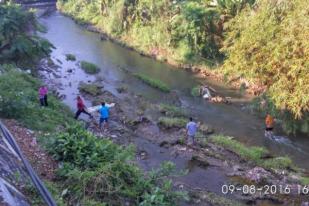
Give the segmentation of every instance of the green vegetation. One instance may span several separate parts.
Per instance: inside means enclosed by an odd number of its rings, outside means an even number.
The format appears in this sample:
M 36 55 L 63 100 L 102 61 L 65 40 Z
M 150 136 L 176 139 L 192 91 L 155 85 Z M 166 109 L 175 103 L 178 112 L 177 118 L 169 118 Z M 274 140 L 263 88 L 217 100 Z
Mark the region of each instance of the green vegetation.
M 80 91 L 91 95 L 94 96 L 100 95 L 102 92 L 101 88 L 99 85 L 95 84 L 92 84 L 82 83 L 79 85 L 79 89 Z
M 197 97 L 200 96 L 200 88 L 201 87 L 197 86 L 193 88 L 192 87 L 191 94 L 193 97 Z
M 221 146 L 232 151 L 233 152 L 237 154 L 242 158 L 246 160 L 251 161 L 254 163 L 267 169 L 294 169 L 295 167 L 292 162 L 290 158 L 286 157 L 280 157 L 270 158 L 264 159 L 263 157 L 267 156 L 268 152 L 265 148 L 261 147 L 248 147 L 235 140 L 234 140 L 230 137 L 219 135 L 215 135 L 217 136 L 212 136 L 210 139 L 211 142 Z
M 26 64 L 28 65 L 41 58 L 48 55 L 51 51 L 52 45 L 46 40 L 36 35 L 36 31 L 42 28 L 38 24 L 35 17 L 34 13 L 23 10 L 20 6 L 10 3 L 5 4 L 0 4 L 0 64 L 13 62 L 17 64 Z
M 157 79 L 153 79 L 145 75 L 137 73 L 135 73 L 134 76 L 135 76 L 139 79 L 146 83 L 147 84 L 164 92 L 170 92 L 170 88 L 164 83 Z
M 0 113 L 1 117 L 8 118 L 13 118 L 18 120 L 23 123 L 27 127 L 33 129 L 48 131 L 55 130 L 56 127 L 61 126 L 65 126 L 66 123 L 72 122 L 71 119 L 72 116 L 70 110 L 57 100 L 53 95 L 49 95 L 48 97 L 49 107 L 40 107 L 38 96 L 38 89 L 40 85 L 40 82 L 29 75 L 25 73 L 12 70 L 0 75 Z
M 58 0 L 57 5 L 60 10 L 81 22 L 91 23 L 112 37 L 150 55 L 155 55 L 159 59 L 167 59 L 169 63 L 184 65 L 195 65 L 204 68 L 211 65 L 216 69 L 216 73 L 223 74 L 230 80 L 246 79 L 250 85 L 257 85 L 267 90 L 266 95 L 273 115 L 282 120 L 284 129 L 289 133 L 304 132 L 309 133 L 309 104 L 308 65 L 309 44 L 307 40 L 309 33 L 309 27 L 307 20 L 308 7 L 305 1 L 301 0 L 289 1 L 291 0 L 271 1 L 263 0 L 259 1 L 251 0 L 217 0 L 215 5 L 212 0 L 189 0 L 185 1 L 145 0 L 138 1 L 134 0 L 129 1 L 121 0 L 104 0 L 84 2 L 80 0 Z M 192 91 L 192 96 L 198 96 L 198 91 L 196 87 Z M 241 88 L 245 88 L 243 83 Z M 268 107 L 263 109 L 267 111 Z
M 56 159 L 63 162 L 63 166 L 58 170 L 57 174 L 59 179 L 62 183 L 62 187 L 67 189 L 65 197 L 68 202 L 75 205 L 88 200 L 92 200 L 106 203 L 108 205 L 122 205 L 126 201 L 141 205 L 175 205 L 178 199 L 187 197 L 185 193 L 181 192 L 174 192 L 172 186 L 172 182 L 166 178 L 174 169 L 173 163 L 166 163 L 160 168 L 149 173 L 145 176 L 142 171 L 132 162 L 135 153 L 132 145 L 126 148 L 117 145 L 106 139 L 99 139 L 79 125 L 75 125 L 68 128 L 66 132 L 59 133 L 49 144 L 50 152 Z
M 278 157 L 270 159 L 264 161 L 262 165 L 263 167 L 268 168 L 284 169 L 288 168 L 292 168 L 293 163 L 291 159 L 287 157 Z
M 81 67 L 86 73 L 91 74 L 97 74 L 100 70 L 100 68 L 96 65 L 92 63 L 84 61 L 81 61 Z
M 187 115 L 188 114 L 184 111 L 185 110 L 179 107 L 167 104 L 160 104 L 159 107 L 159 111 L 165 115 L 167 116 L 174 117 L 186 117 Z
M 72 54 L 66 54 L 65 57 L 66 55 L 66 60 L 69 61 L 76 61 L 76 56 Z
M 188 120 L 184 118 L 170 117 L 160 117 L 158 121 L 159 125 L 160 125 L 167 129 L 172 128 L 185 128 L 187 121 Z
M 301 177 L 300 181 L 302 185 L 308 185 L 309 183 L 309 177 Z
M 223 50 L 228 56 L 223 66 L 224 71 L 228 74 L 238 77 L 243 77 L 251 81 L 264 85 L 268 88 L 267 96 L 270 104 L 277 110 L 275 112 L 280 118 L 282 113 L 290 113 L 288 119 L 283 120 L 287 121 L 295 118 L 305 120 L 306 129 L 305 132 L 309 132 L 308 126 L 309 124 L 308 114 L 309 108 L 309 81 L 308 64 L 309 44 L 308 40 L 309 32 L 309 27 L 306 14 L 309 10 L 307 2 L 300 0 L 290 1 L 286 0 L 280 1 L 271 1 L 263 0 L 258 2 L 255 10 L 246 9 L 228 23 L 227 30 L 228 31 Z M 292 132 L 299 131 L 302 127 L 294 128 L 288 127 Z M 296 119 L 295 123 L 298 123 Z
M 85 2 L 81 8 L 80 4 L 84 3 L 80 0 L 59 0 L 57 4 L 58 9 L 67 14 L 72 16 L 80 22 L 84 23 L 87 22 L 93 24 L 111 36 L 122 40 L 136 48 L 150 54 L 156 53 L 159 58 L 181 63 L 200 62 L 209 64 L 223 57 L 219 50 L 223 40 L 223 35 L 222 35 L 224 19 L 219 16 L 223 14 L 229 16 L 238 12 L 248 4 L 252 5 L 255 1 L 245 0 L 236 1 L 230 0 L 220 1 L 219 6 L 213 6 L 212 1 L 208 0 L 169 1 L 161 0 L 153 1 L 151 0 L 133 1 L 117 0 L 113 1 L 107 0 Z

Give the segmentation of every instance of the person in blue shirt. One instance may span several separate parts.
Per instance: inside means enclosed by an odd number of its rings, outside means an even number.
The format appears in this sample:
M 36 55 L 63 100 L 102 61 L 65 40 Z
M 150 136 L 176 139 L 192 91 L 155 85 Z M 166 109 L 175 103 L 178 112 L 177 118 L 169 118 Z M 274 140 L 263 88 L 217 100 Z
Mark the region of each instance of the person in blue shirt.
M 198 127 L 197 123 L 194 122 L 192 117 L 191 116 L 189 120 L 191 120 L 187 123 L 186 128 L 187 140 L 190 140 L 191 138 L 192 142 L 193 146 L 195 143 L 195 136 L 197 132 Z
M 104 101 L 103 103 L 102 101 L 101 106 L 100 110 L 99 108 L 100 117 L 100 121 L 98 122 L 100 122 L 99 126 L 100 124 L 100 129 L 102 129 L 102 123 L 105 131 L 105 128 L 106 130 L 108 126 L 109 112 L 109 107 L 106 106 Z

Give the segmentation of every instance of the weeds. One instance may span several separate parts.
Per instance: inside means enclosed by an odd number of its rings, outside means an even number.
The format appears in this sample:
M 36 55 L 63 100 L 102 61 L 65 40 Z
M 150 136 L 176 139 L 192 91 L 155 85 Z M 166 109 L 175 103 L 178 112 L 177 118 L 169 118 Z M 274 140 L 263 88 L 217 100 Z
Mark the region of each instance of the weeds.
M 262 158 L 268 154 L 268 152 L 265 148 L 261 147 L 247 147 L 239 142 L 228 137 L 220 135 L 216 135 L 218 136 L 211 136 L 210 141 L 232 151 L 237 154 L 242 158 L 246 160 L 251 161 L 254 163 L 267 169 L 291 169 L 295 168 L 290 158 L 286 157 L 277 157 L 268 159 L 264 159 Z
M 65 57 L 66 55 L 66 60 L 69 61 L 76 61 L 76 56 L 72 54 L 66 54 Z
M 102 93 L 101 88 L 100 86 L 95 84 L 90 84 L 82 83 L 79 85 L 79 89 L 80 91 L 91 95 L 94 96 L 100 95 Z
M 182 108 L 171 105 L 165 104 L 160 104 L 159 107 L 159 111 L 167 116 L 176 117 L 186 117 L 187 115 L 187 113 Z
M 201 95 L 200 94 L 199 88 L 200 90 L 199 86 L 197 86 L 193 88 L 192 87 L 191 94 L 193 97 L 197 97 Z
M 81 68 L 88 74 L 95 74 L 99 73 L 100 69 L 98 66 L 92 63 L 84 61 L 81 61 Z
M 178 118 L 164 117 L 160 117 L 158 121 L 159 121 L 159 125 L 160 125 L 167 129 L 172 128 L 185 128 L 187 121 L 187 119 L 183 118 Z
M 170 92 L 170 88 L 164 83 L 157 79 L 153 79 L 145 75 L 137 73 L 135 73 L 134 76 L 141 80 L 150 86 L 158 89 L 162 91 L 167 93 Z

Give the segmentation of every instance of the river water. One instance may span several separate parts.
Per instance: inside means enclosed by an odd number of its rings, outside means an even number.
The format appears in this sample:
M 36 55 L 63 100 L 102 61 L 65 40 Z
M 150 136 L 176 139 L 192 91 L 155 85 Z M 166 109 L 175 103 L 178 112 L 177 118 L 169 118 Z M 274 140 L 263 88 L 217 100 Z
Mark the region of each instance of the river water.
M 143 83 L 130 74 L 138 72 L 162 81 L 172 88 L 176 92 L 180 99 L 182 106 L 190 112 L 193 117 L 197 118 L 214 127 L 217 133 L 222 133 L 228 135 L 233 136 L 238 140 L 248 145 L 263 146 L 267 148 L 273 153 L 277 155 L 290 156 L 298 166 L 309 169 L 309 138 L 301 137 L 283 137 L 278 141 L 271 140 L 264 137 L 264 125 L 262 120 L 241 110 L 240 106 L 220 104 L 214 104 L 203 101 L 201 98 L 195 98 L 190 95 L 191 89 L 200 83 L 201 79 L 188 72 L 140 55 L 109 41 L 101 41 L 99 34 L 94 33 L 87 31 L 75 23 L 69 18 L 64 16 L 56 11 L 49 16 L 41 19 L 41 23 L 47 27 L 48 31 L 41 35 L 50 41 L 57 48 L 53 51 L 52 55 L 54 59 L 58 59 L 62 61 L 62 68 L 69 69 L 76 66 L 76 63 L 65 61 L 65 54 L 70 53 L 76 55 L 77 60 L 85 60 L 96 64 L 101 67 L 101 71 L 98 75 L 104 80 L 104 88 L 117 95 L 116 88 L 121 87 L 127 87 L 129 91 L 142 95 L 151 102 L 155 103 L 164 102 L 169 102 L 170 96 L 148 86 Z M 243 96 L 237 91 L 230 89 L 223 85 L 209 80 L 207 83 L 213 87 L 220 93 L 232 97 L 235 102 L 245 102 L 249 99 Z M 91 81 L 93 78 L 81 72 L 75 74 L 73 85 L 63 85 L 66 94 L 75 89 L 79 81 Z M 76 94 L 71 94 L 64 101 L 73 108 L 75 108 L 75 102 L 74 98 Z

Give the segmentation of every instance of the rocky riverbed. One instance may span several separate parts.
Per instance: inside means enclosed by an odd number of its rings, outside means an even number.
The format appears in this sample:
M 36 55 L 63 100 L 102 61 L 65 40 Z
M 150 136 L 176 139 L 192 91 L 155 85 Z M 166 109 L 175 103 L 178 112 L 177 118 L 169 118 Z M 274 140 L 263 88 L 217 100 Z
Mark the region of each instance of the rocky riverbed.
M 186 171 L 185 175 L 175 178 L 175 186 L 190 191 L 192 201 L 183 204 L 190 205 L 233 205 L 238 204 L 261 205 L 308 205 L 308 195 L 299 194 L 300 178 L 294 169 L 271 170 L 262 168 L 254 163 L 244 159 L 238 154 L 208 140 L 212 134 L 216 134 L 212 127 L 198 120 L 201 126 L 196 145 L 187 145 L 184 139 L 186 133 L 182 124 L 174 124 L 168 125 L 161 121 L 163 117 L 174 120 L 180 117 L 170 117 L 167 110 L 162 109 L 162 105 L 154 104 L 148 101 L 142 96 L 128 91 L 124 88 L 118 88 L 113 92 L 103 87 L 105 79 L 96 77 L 88 77 L 86 83 L 92 86 L 98 92 L 92 93 L 84 89 L 80 92 L 80 82 L 73 82 L 70 77 L 80 73 L 79 64 L 65 72 L 61 65 L 50 60 L 41 62 L 41 76 L 59 98 L 64 99 L 72 99 L 79 93 L 85 98 L 88 106 L 97 105 L 102 101 L 117 103 L 111 110 L 111 117 L 108 130 L 103 132 L 98 127 L 98 114 L 94 114 L 94 119 L 83 119 L 87 128 L 100 138 L 108 138 L 119 144 L 127 145 L 133 143 L 136 147 L 136 161 L 147 171 L 164 161 L 173 161 L 178 169 Z M 276 192 L 269 192 L 271 186 L 276 188 Z M 65 90 L 64 85 L 70 85 L 71 90 Z M 186 119 L 189 115 L 184 113 L 181 118 Z M 246 186 L 255 190 L 247 191 Z M 225 185 L 230 187 L 224 192 Z M 265 159 L 272 157 L 265 155 Z M 256 191 L 261 187 L 261 191 Z M 284 190 L 289 187 L 289 191 Z M 177 99 L 174 94 L 173 98 Z

